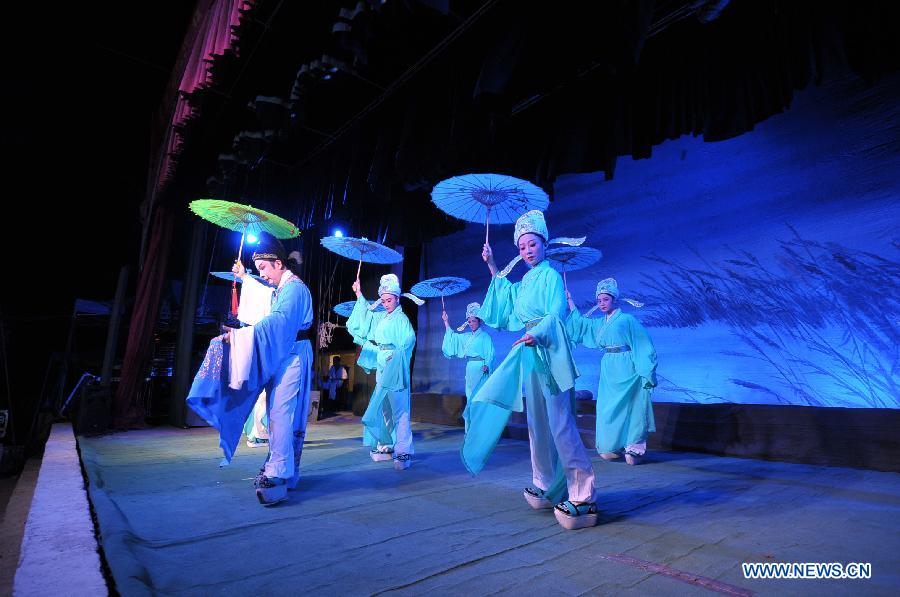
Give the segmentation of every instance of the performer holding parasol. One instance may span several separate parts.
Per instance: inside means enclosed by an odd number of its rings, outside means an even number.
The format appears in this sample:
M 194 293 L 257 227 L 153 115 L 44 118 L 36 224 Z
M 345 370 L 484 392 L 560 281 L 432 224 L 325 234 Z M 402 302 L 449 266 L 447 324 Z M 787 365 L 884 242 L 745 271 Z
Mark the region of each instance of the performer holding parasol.
M 225 462 L 230 462 L 238 444 L 243 426 L 261 391 L 266 390 L 269 424 L 269 452 L 266 462 L 254 481 L 257 500 L 266 507 L 287 499 L 287 490 L 296 486 L 299 480 L 299 466 L 308 412 L 312 350 L 306 335 L 313 321 L 312 299 L 308 288 L 288 266 L 289 262 L 281 242 L 264 230 L 259 230 L 260 244 L 253 256 L 254 264 L 264 281 L 276 287 L 270 313 L 253 325 L 237 329 L 229 329 L 211 342 L 206 357 L 195 378 L 187 399 L 188 405 L 220 432 L 220 444 L 225 455 Z M 253 284 L 241 262 L 237 260 L 231 271 L 247 285 Z M 232 203 L 234 213 L 247 207 Z
M 466 406 L 462 416 L 464 420 L 466 429 L 468 429 L 468 410 L 472 399 L 487 379 L 492 370 L 495 353 L 493 341 L 490 335 L 482 329 L 483 321 L 480 317 L 480 303 L 474 302 L 467 305 L 466 312 L 466 321 L 457 328 L 457 333 L 452 330 L 449 324 L 447 311 L 442 311 L 442 317 L 445 328 L 445 333 L 442 345 L 442 352 L 446 358 L 466 358 L 465 385 Z M 467 326 L 471 333 L 463 332 Z
M 628 465 L 635 465 L 645 453 L 648 433 L 656 430 L 650 392 L 657 384 L 656 374 L 657 358 L 654 346 L 643 325 L 633 316 L 623 312 L 616 306 L 619 299 L 635 306 L 643 306 L 639 302 L 625 298 L 620 299 L 617 281 L 613 278 L 607 278 L 598 282 L 595 293 L 598 304 L 582 317 L 567 291 L 570 312 L 565 326 L 572 341 L 590 348 L 599 348 L 604 352 L 600 365 L 600 377 L 596 400 L 596 449 L 605 460 L 618 459 L 623 452 Z M 596 308 L 605 316 L 593 319 L 588 318 Z
M 376 371 L 376 386 L 362 419 L 364 445 L 371 447 L 370 456 L 375 461 L 392 461 L 396 470 L 409 468 L 414 451 L 410 423 L 410 363 L 416 339 L 414 330 L 399 304 L 399 297 L 403 294 L 421 306 L 425 302 L 413 295 L 401 293 L 398 277 L 393 273 L 381 277 L 378 293 L 381 300 L 371 305 L 362 295 L 359 277 L 362 263 L 395 263 L 402 260 L 402 256 L 390 248 L 364 238 L 331 236 L 322 239 L 321 244 L 339 255 L 358 261 L 357 277 L 352 287 L 357 299 L 347 321 L 347 329 L 361 349 L 357 364 L 367 372 Z
M 414 450 L 410 422 L 410 362 L 416 339 L 415 332 L 399 304 L 400 295 L 404 295 L 420 305 L 425 302 L 413 295 L 402 293 L 396 274 L 388 274 L 381 277 L 378 291 L 384 311 L 376 312 L 362 295 L 358 278 L 351 287 L 358 297 L 347 323 L 347 328 L 356 342 L 363 346 L 356 364 L 368 372 L 376 370 L 376 385 L 363 418 L 363 444 L 371 447 L 370 456 L 375 461 L 393 461 L 395 470 L 403 470 L 409 467 Z
M 572 357 L 569 339 L 565 331 L 566 299 L 562 276 L 545 260 L 546 246 L 561 239 L 550 240 L 543 213 L 535 210 L 522 215 L 515 223 L 514 240 L 520 256 L 503 272 L 498 272 L 490 245 L 485 243 L 482 255 L 493 277 L 480 311 L 480 317 L 490 326 L 509 331 L 524 330 L 524 335 L 514 343 L 510 352 L 475 395 L 469 407 L 469 424 L 461 452 L 464 465 L 475 475 L 483 468 L 505 427 L 511 412 L 523 410 L 522 397 L 524 387 L 534 486 L 524 489 L 524 499 L 534 509 L 553 509 L 558 522 L 565 528 L 573 529 L 596 525 L 598 518 L 595 496 L 594 471 L 577 429 L 574 412 L 574 385 L 578 372 Z M 524 260 L 530 269 L 518 283 L 512 284 L 504 275 L 519 260 Z M 562 239 L 565 243 L 580 244 L 584 240 Z

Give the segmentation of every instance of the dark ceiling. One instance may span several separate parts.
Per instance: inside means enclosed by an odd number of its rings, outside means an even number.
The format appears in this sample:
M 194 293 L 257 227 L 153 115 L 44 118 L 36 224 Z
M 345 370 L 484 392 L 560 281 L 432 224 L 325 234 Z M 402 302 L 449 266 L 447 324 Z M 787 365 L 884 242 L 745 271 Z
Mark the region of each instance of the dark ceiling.
M 240 28 L 238 52 L 213 61 L 215 84 L 191 95 L 198 115 L 183 130 L 185 144 L 161 200 L 179 208 L 200 195 L 237 200 L 277 211 L 314 235 L 331 220 L 346 222 L 356 234 L 411 245 L 458 228 L 460 223 L 441 214 L 428 203 L 430 187 L 443 178 L 471 171 L 497 171 L 530 179 L 551 192 L 554 179 L 563 173 L 601 171 L 612 178 L 618 156 L 648 157 L 656 143 L 690 133 L 712 142 L 744 133 L 762 120 L 789 107 L 794 92 L 847 66 L 870 83 L 897 67 L 897 5 L 889 2 L 822 2 L 775 0 L 728 0 L 526 3 L 509 0 L 414 0 L 299 3 L 259 0 Z

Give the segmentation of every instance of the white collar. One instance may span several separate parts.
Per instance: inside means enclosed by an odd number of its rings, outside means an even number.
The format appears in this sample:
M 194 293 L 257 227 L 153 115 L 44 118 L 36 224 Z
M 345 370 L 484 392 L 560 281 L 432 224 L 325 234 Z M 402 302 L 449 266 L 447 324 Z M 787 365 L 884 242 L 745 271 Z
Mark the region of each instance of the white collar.
M 282 276 L 278 285 L 277 290 L 281 290 L 284 286 L 292 277 L 297 277 L 289 270 L 285 270 L 285 272 Z

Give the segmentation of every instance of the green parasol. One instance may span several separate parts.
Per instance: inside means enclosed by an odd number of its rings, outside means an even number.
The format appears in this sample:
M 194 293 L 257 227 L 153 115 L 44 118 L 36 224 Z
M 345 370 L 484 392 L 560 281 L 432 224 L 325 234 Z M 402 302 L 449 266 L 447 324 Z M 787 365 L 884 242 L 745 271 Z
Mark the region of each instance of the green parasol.
M 299 235 L 299 231 L 294 224 L 276 215 L 254 207 L 229 201 L 212 199 L 200 199 L 190 202 L 189 207 L 195 214 L 208 221 L 224 228 L 242 233 L 237 261 L 241 260 L 244 241 L 248 234 L 258 235 L 263 232 L 270 234 L 276 238 L 283 239 L 294 238 Z M 233 282 L 232 297 L 232 311 L 236 316 L 237 310 L 237 299 L 236 282 Z

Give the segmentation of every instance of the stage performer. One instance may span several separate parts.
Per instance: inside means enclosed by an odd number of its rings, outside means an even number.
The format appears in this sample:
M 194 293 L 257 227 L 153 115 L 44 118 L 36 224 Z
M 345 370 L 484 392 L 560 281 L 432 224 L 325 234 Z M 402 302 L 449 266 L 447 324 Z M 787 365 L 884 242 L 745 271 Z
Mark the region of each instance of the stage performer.
M 468 406 L 477 391 L 488 377 L 493 367 L 495 350 L 492 338 L 482 327 L 483 322 L 479 316 L 480 303 L 474 302 L 468 304 L 466 310 L 466 322 L 459 326 L 456 333 L 451 330 L 446 311 L 441 312 L 445 328 L 445 333 L 442 345 L 442 352 L 446 358 L 462 358 L 467 359 L 465 373 L 465 385 L 466 407 L 462 415 L 467 429 L 468 425 Z M 466 326 L 470 329 L 471 334 L 462 332 Z
M 375 461 L 393 461 L 394 469 L 401 470 L 409 468 L 414 451 L 410 420 L 410 362 L 416 338 L 413 328 L 399 303 L 400 295 L 407 296 L 418 305 L 425 304 L 422 300 L 408 293 L 402 293 L 397 275 L 388 274 L 381 277 L 378 291 L 384 311 L 374 312 L 377 302 L 370 306 L 361 292 L 359 278 L 351 285 L 357 299 L 346 326 L 355 342 L 363 346 L 356 363 L 367 372 L 376 371 L 376 385 L 362 419 L 364 445 L 371 447 L 370 456 Z
M 653 343 L 642 324 L 634 316 L 623 312 L 617 305 L 619 297 L 618 285 L 614 278 L 607 278 L 598 282 L 595 293 L 597 305 L 583 317 L 568 294 L 569 312 L 566 328 L 572 342 L 580 343 L 589 348 L 597 348 L 603 351 L 600 367 L 600 378 L 596 398 L 596 449 L 605 460 L 617 459 L 623 452 L 628 465 L 635 465 L 645 453 L 648 433 L 656 430 L 650 393 L 657 384 L 656 374 L 657 357 Z M 604 315 L 600 318 L 588 318 L 596 308 Z
M 511 412 L 523 410 L 522 395 L 524 390 L 534 486 L 524 489 L 525 500 L 534 509 L 553 508 L 558 521 L 564 528 L 573 529 L 596 525 L 598 519 L 593 468 L 577 429 L 574 411 L 574 386 L 578 373 L 565 329 L 566 299 L 562 277 L 544 259 L 549 237 L 544 215 L 534 209 L 520 217 L 515 224 L 514 241 L 519 250 L 519 257 L 531 268 L 518 283 L 512 284 L 505 276 L 510 268 L 498 273 L 490 245 L 484 244 L 482 255 L 493 277 L 479 313 L 485 324 L 503 330 L 515 331 L 524 330 L 524 335 L 514 342 L 510 352 L 475 395 L 469 409 L 469 426 L 461 452 L 464 465 L 475 475 L 480 471 L 497 443 Z
M 254 481 L 256 495 L 261 505 L 270 506 L 286 499 L 288 489 L 295 487 L 299 480 L 299 467 L 306 427 L 311 377 L 312 351 L 308 335 L 313 319 L 312 301 L 308 288 L 288 266 L 289 262 L 281 243 L 266 234 L 252 260 L 263 279 L 276 287 L 271 313 L 252 326 L 230 330 L 213 340 L 187 399 L 193 409 L 219 431 L 226 462 L 230 461 L 240 439 L 242 426 L 261 391 L 266 390 L 269 425 L 269 452 L 266 462 Z M 239 261 L 233 268 L 234 274 L 245 280 L 246 271 Z

